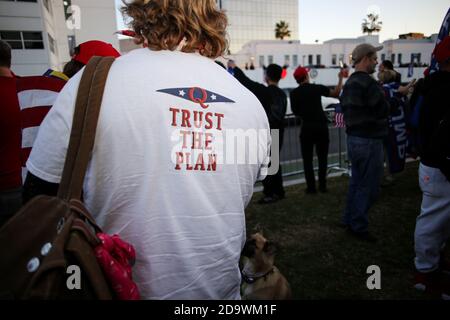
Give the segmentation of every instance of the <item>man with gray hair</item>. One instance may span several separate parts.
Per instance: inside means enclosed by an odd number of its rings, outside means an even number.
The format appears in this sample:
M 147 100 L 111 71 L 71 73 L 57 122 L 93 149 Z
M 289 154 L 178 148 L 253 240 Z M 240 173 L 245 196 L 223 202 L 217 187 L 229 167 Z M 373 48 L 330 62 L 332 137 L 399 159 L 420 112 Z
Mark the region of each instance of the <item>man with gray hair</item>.
M 368 231 L 368 211 L 377 198 L 383 173 L 383 139 L 388 135 L 388 117 L 389 107 L 381 87 L 371 75 L 375 72 L 378 62 L 377 53 L 384 47 L 375 47 L 366 43 L 357 46 L 352 54 L 355 71 L 345 84 L 341 98 L 341 103 L 347 128 L 348 155 L 352 165 L 352 170 L 346 207 L 343 216 L 343 224 L 350 234 L 361 240 L 372 242 L 377 241 Z

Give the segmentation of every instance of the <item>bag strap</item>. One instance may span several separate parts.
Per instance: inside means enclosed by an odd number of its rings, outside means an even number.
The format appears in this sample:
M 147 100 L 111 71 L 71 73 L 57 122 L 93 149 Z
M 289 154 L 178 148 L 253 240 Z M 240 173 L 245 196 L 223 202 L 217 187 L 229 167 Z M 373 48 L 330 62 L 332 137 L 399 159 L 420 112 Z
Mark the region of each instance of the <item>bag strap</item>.
M 81 200 L 82 188 L 84 179 L 88 163 L 90 158 L 94 143 L 98 119 L 105 86 L 109 70 L 115 59 L 112 57 L 93 57 L 86 66 L 81 79 L 77 95 L 68 149 L 64 166 L 62 177 L 58 191 L 58 197 L 65 200 L 76 199 Z

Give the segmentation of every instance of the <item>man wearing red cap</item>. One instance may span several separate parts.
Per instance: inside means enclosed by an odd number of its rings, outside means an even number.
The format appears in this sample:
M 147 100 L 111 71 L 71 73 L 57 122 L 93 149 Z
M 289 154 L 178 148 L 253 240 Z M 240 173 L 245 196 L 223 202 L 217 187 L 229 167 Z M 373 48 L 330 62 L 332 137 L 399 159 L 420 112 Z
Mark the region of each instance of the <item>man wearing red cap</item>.
M 86 65 L 93 56 L 101 56 L 106 57 L 110 56 L 115 58 L 120 57 L 120 53 L 110 44 L 102 41 L 96 40 L 92 40 L 83 43 L 78 46 L 74 49 L 74 54 L 71 61 L 68 62 L 64 68 L 63 73 L 70 78 L 74 75 Z
M 343 72 L 339 72 L 339 82 L 335 89 L 331 91 L 327 86 L 312 84 L 309 81 L 309 69 L 302 67 L 298 67 L 294 73 L 294 77 L 300 86 L 290 92 L 290 98 L 292 110 L 296 116 L 300 117 L 302 121 L 302 128 L 300 138 L 304 169 L 307 186 L 306 193 L 315 195 L 316 191 L 313 161 L 313 153 L 315 145 L 319 164 L 319 189 L 322 193 L 327 191 L 326 183 L 327 167 L 327 163 L 329 144 L 328 120 L 322 106 L 321 96 L 330 97 L 338 97 L 342 88 L 343 78 Z
M 441 251 L 450 237 L 450 104 L 450 36 L 448 36 L 439 43 L 434 52 L 435 58 L 439 65 L 439 71 L 431 74 L 424 81 L 423 94 L 424 98 L 419 120 L 419 133 L 421 144 L 421 162 L 419 170 L 419 181 L 423 196 L 420 215 L 417 219 L 415 233 L 415 251 L 416 255 L 415 262 L 416 271 L 415 278 L 415 288 L 422 290 L 438 293 L 445 299 L 450 299 L 450 266 L 445 264 L 441 256 Z

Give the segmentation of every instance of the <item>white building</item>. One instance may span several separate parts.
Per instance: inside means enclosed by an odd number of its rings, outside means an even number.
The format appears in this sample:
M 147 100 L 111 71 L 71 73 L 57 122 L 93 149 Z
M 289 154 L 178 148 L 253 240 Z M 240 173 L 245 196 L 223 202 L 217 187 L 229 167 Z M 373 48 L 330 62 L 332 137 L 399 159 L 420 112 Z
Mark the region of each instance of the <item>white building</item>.
M 115 0 L 71 0 L 72 5 L 80 7 L 80 27 L 74 29 L 74 33 L 77 44 L 94 39 L 106 42 L 111 43 L 114 48 L 119 49 L 119 43 L 118 36 L 114 34 L 117 30 L 116 9 Z
M 299 39 L 298 24 L 298 13 L 299 8 L 298 0 L 216 0 L 217 4 L 226 12 L 228 19 L 228 33 L 230 44 L 229 48 L 231 53 L 237 53 L 242 47 L 246 43 L 253 40 L 275 40 L 275 24 L 283 20 L 288 24 L 291 35 L 290 39 L 295 40 Z
M 422 77 L 425 66 L 430 63 L 431 55 L 436 43 L 437 35 L 433 35 L 429 38 L 413 39 L 402 39 L 388 40 L 380 44 L 378 36 L 363 36 L 353 39 L 333 39 L 320 44 L 302 44 L 298 41 L 264 40 L 250 42 L 244 45 L 241 51 L 231 56 L 241 68 L 255 60 L 256 71 L 250 70 L 246 71 L 254 80 L 263 81 L 263 74 L 262 67 L 274 63 L 288 66 L 287 73 L 287 78 L 281 81 L 280 86 L 286 88 L 292 88 L 297 85 L 291 76 L 298 65 L 306 66 L 312 69 L 312 81 L 330 86 L 336 84 L 337 80 L 336 75 L 341 61 L 351 67 L 351 53 L 356 46 L 362 43 L 369 43 L 375 46 L 384 45 L 383 50 L 379 52 L 379 61 L 392 59 L 397 71 L 401 73 L 403 82 L 416 78 Z M 412 75 L 408 76 L 408 67 L 412 62 L 415 67 Z
M 418 65 L 429 64 L 431 58 L 431 54 L 435 46 L 437 35 L 434 35 L 429 38 L 417 39 L 402 39 L 388 40 L 380 44 L 378 36 L 363 36 L 353 39 L 334 39 L 326 41 L 322 44 L 302 44 L 298 41 L 275 40 L 271 41 L 262 40 L 252 41 L 244 45 L 242 49 L 238 53 L 233 56 L 239 65 L 243 66 L 253 61 L 257 62 L 254 66 L 259 67 L 266 66 L 271 63 L 276 63 L 280 65 L 287 65 L 294 67 L 300 65 L 312 67 L 338 67 L 340 60 L 350 66 L 351 62 L 351 53 L 356 46 L 362 43 L 369 43 L 375 46 L 384 45 L 383 49 L 379 54 L 379 60 L 391 60 L 397 68 L 401 66 L 406 67 L 412 62 Z
M 70 49 L 87 40 L 100 40 L 111 43 L 114 47 L 119 48 L 118 38 L 114 33 L 116 29 L 115 4 L 114 0 L 97 0 L 93 1 L 81 0 L 7 0 L 0 0 L 0 39 L 7 41 L 12 47 L 12 71 L 19 75 L 37 75 L 42 74 L 49 68 L 61 71 L 65 63 L 70 60 Z M 66 19 L 71 15 L 67 13 L 68 8 L 72 9 L 73 18 L 67 23 Z
M 407 66 L 411 63 L 418 65 L 426 65 L 430 63 L 431 56 L 437 41 L 437 33 L 428 38 L 424 38 L 412 39 L 411 38 L 390 40 L 383 42 L 384 48 L 381 52 L 381 60 L 391 60 L 395 66 Z

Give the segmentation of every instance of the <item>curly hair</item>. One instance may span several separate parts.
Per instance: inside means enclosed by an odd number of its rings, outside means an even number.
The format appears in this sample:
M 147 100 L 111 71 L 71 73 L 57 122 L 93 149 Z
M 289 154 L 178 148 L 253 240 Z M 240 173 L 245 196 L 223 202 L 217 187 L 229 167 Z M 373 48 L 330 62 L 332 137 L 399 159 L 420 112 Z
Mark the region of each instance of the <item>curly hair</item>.
M 139 44 L 144 42 L 151 50 L 175 50 L 183 42 L 181 51 L 189 53 L 198 51 L 201 55 L 211 58 L 216 58 L 224 54 L 227 49 L 228 45 L 226 37 L 227 18 L 223 11 L 217 9 L 215 0 L 134 0 L 128 3 L 123 0 L 125 7 L 122 8 L 122 13 L 132 19 L 129 25 L 136 33 Z

